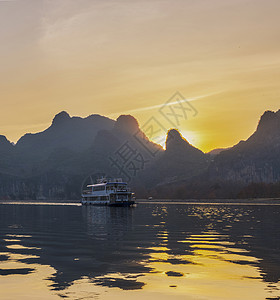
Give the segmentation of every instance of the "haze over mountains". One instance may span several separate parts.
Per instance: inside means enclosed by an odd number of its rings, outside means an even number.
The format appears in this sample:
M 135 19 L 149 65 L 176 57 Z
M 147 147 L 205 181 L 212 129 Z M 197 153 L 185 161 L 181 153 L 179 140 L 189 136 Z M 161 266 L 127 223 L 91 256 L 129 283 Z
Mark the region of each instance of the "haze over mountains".
M 276 112 L 267 111 L 263 114 L 255 132 L 248 140 L 240 142 L 232 148 L 210 154 L 204 153 L 187 142 L 175 128 L 168 132 L 166 143 L 166 150 L 150 141 L 141 130 L 136 119 L 129 115 L 122 115 L 115 121 L 99 115 L 92 115 L 86 118 L 70 117 L 68 113 L 62 112 L 55 116 L 50 127 L 42 132 L 34 134 L 26 134 L 14 145 L 7 140 L 5 136 L 0 136 L 0 198 L 5 199 L 79 199 L 82 187 L 90 180 L 94 180 L 96 176 L 104 175 L 123 178 L 130 181 L 130 185 L 135 189 L 137 197 L 145 197 L 149 196 L 169 198 L 225 198 L 248 197 L 280 197 L 280 110 Z

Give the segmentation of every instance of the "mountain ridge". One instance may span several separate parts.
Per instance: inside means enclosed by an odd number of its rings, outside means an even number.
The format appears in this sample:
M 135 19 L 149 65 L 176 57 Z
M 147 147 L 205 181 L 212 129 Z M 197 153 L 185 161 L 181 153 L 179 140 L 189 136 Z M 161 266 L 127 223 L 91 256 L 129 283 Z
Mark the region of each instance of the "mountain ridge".
M 65 110 L 55 115 L 51 124 L 46 130 L 33 134 L 26 134 L 14 145 L 4 136 L 0 136 L 0 198 L 15 199 L 27 199 L 39 197 L 44 197 L 52 199 L 78 199 L 80 195 L 80 185 L 89 174 L 97 174 L 104 173 L 118 177 L 126 176 L 131 172 L 127 178 L 132 186 L 142 198 L 151 195 L 156 197 L 183 198 L 216 198 L 258 195 L 258 191 L 263 195 L 267 194 L 278 193 L 277 185 L 280 181 L 280 111 L 265 111 L 259 121 L 255 132 L 245 141 L 241 141 L 229 149 L 225 149 L 214 155 L 206 154 L 189 143 L 180 133 L 177 129 L 170 129 L 167 134 L 166 141 L 166 150 L 149 140 L 141 129 L 137 120 L 132 115 L 120 115 L 116 121 L 100 115 L 94 114 L 84 118 L 78 117 L 71 117 Z M 131 153 L 131 161 L 126 160 L 122 155 L 125 146 Z M 124 164 L 119 166 L 120 162 Z

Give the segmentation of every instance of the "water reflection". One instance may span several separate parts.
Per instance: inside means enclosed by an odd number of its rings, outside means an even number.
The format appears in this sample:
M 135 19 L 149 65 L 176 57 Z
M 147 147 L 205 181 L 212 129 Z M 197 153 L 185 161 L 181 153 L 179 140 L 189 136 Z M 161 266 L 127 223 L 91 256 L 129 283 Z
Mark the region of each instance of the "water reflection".
M 65 296 L 71 299 L 104 299 L 130 297 L 134 299 L 146 298 L 207 299 L 279 299 L 280 257 L 280 230 L 278 226 L 280 206 L 173 205 L 161 204 L 142 204 L 135 208 L 121 208 L 45 205 L 14 205 L 0 205 L 0 284 L 6 287 L 1 292 L 5 299 L 17 299 L 16 289 L 20 288 L 26 292 L 26 299 L 30 298 L 30 294 L 41 299 L 57 299 Z

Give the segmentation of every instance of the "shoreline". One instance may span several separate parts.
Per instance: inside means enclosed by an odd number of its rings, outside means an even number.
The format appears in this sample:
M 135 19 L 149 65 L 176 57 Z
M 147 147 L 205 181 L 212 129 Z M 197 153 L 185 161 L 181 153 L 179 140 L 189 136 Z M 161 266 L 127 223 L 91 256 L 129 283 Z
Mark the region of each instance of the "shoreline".
M 262 205 L 269 204 L 279 204 L 280 206 L 280 198 L 252 198 L 248 199 L 154 199 L 150 200 L 146 199 L 137 199 L 136 202 L 139 203 L 169 203 L 192 204 L 213 204 L 211 205 L 218 204 L 264 204 Z
M 176 204 L 207 205 L 264 205 L 280 205 L 280 198 L 252 198 L 250 199 L 150 199 L 152 200 L 144 199 L 136 199 L 136 204 Z M 57 204 L 66 205 L 77 204 L 81 204 L 79 200 L 35 200 L 29 199 L 31 200 L 0 200 L 0 204 L 39 204 L 44 205 Z

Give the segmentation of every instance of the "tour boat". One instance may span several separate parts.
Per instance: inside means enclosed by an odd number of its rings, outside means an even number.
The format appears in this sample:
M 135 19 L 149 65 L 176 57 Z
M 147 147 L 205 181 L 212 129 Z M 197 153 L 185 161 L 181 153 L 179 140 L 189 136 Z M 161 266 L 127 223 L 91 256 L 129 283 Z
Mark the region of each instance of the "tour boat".
M 120 178 L 112 180 L 104 178 L 102 178 L 97 181 L 97 184 L 87 185 L 87 190 L 84 190 L 82 194 L 82 199 L 81 203 L 85 205 L 91 205 L 120 206 L 130 206 L 135 203 L 134 198 L 134 193 L 132 193 L 128 187 L 127 183 Z

